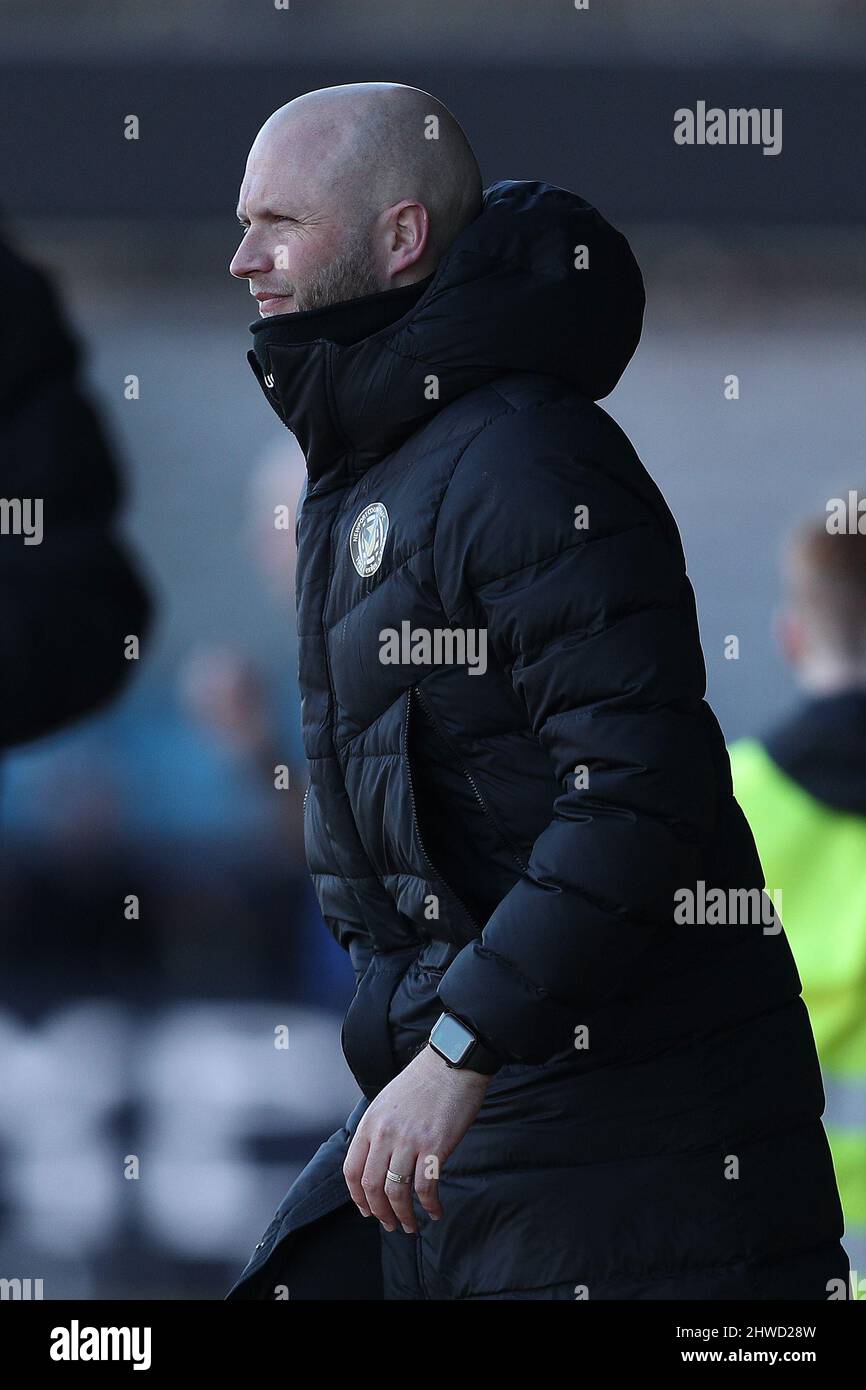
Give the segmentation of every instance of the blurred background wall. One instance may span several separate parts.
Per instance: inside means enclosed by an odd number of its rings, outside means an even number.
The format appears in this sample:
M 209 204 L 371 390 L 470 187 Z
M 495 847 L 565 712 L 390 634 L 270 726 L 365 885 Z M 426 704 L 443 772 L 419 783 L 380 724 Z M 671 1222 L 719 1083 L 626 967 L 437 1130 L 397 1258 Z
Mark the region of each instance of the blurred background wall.
M 323 929 L 303 868 L 298 812 L 303 789 L 291 601 L 293 537 L 273 529 L 274 505 L 294 503 L 304 470 L 297 446 L 266 406 L 245 360 L 251 299 L 225 270 L 239 237 L 234 210 L 247 148 L 272 109 L 311 87 L 386 79 L 431 89 L 452 108 L 475 146 L 486 184 L 501 178 L 544 179 L 579 191 L 628 235 L 646 276 L 648 303 L 642 347 L 606 407 L 625 428 L 677 516 L 697 597 L 711 700 L 729 740 L 761 729 L 792 701 L 793 686 L 771 637 L 780 545 L 792 524 L 863 485 L 866 185 L 857 173 L 866 109 L 866 12 L 853 0 L 729 0 L 719 8 L 673 0 L 594 0 L 582 11 L 569 0 L 292 1 L 284 10 L 262 0 L 67 0 L 63 7 L 5 0 L 0 5 L 1 165 L 4 233 L 54 277 L 87 351 L 88 387 L 109 428 L 128 482 L 127 533 L 157 599 L 157 620 L 135 680 L 117 704 L 62 734 L 18 750 L 0 769 L 3 988 L 0 1013 L 0 1273 L 45 1278 L 47 1297 L 221 1297 L 297 1169 L 351 1108 L 355 1087 L 339 1056 L 339 1019 L 352 990 L 352 972 Z M 696 105 L 783 109 L 783 151 L 770 157 L 754 146 L 686 147 L 674 144 L 674 110 Z M 290 768 L 290 790 L 273 788 L 274 765 Z M 127 1156 L 140 1157 L 140 1179 L 122 1176 Z M 739 636 L 739 659 L 724 658 L 725 637 Z M 139 117 L 139 139 L 123 138 L 128 115 Z M 286 1025 L 289 1047 L 274 1047 L 274 1028 Z M 739 399 L 724 395 L 729 375 L 739 377 Z M 123 911 L 129 894 L 139 897 L 138 918 Z

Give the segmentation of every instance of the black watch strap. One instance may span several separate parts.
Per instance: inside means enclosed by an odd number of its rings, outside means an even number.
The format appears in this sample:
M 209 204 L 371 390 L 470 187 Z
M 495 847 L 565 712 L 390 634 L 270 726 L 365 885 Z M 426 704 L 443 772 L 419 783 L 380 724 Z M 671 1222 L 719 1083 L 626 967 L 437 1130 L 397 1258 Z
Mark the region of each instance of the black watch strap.
M 469 1069 L 485 1075 L 494 1075 L 505 1063 L 505 1059 L 488 1048 L 476 1038 L 475 1045 L 466 1059 L 461 1065 L 461 1069 Z

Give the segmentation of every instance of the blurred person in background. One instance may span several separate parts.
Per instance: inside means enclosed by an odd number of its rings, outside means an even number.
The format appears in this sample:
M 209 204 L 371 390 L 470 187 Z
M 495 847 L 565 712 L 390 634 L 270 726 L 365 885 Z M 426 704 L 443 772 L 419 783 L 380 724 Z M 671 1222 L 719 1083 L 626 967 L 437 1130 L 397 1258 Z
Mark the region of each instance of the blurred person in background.
M 845 1216 L 845 1244 L 854 1269 L 866 1277 L 866 534 L 853 530 L 834 532 L 822 521 L 802 526 L 789 542 L 784 559 L 784 603 L 776 625 L 780 644 L 804 696 L 795 711 L 761 737 L 738 740 L 730 750 L 735 793 L 753 829 L 768 886 L 781 892 L 781 915 L 797 962 L 819 1054 L 827 1100 L 825 1119 Z
M 81 353 L 48 277 L 0 241 L 0 449 L 3 499 L 0 533 L 0 746 L 7 747 L 45 735 L 94 710 L 117 693 L 136 667 L 125 651 L 129 636 L 142 641 L 149 621 L 149 599 L 116 529 L 122 491 L 118 471 L 100 421 L 84 395 L 79 379 Z M 21 520 L 29 524 L 29 536 L 22 531 Z
M 233 647 L 203 646 L 195 648 L 182 663 L 179 675 L 179 698 L 194 727 L 208 739 L 213 749 L 226 753 L 237 775 L 270 811 L 270 844 L 260 846 L 262 854 L 276 854 L 302 862 L 303 851 L 301 778 L 286 757 L 275 703 L 264 674 L 248 656 Z
M 244 651 L 232 646 L 201 645 L 194 648 L 181 665 L 178 683 L 180 706 L 236 788 L 262 811 L 255 836 L 257 857 L 268 874 L 276 874 L 284 895 L 267 914 L 270 933 L 290 948 L 290 959 L 278 972 L 294 997 L 343 1007 L 352 976 L 344 954 L 322 928 L 304 859 L 303 822 L 304 771 L 295 689 L 291 681 L 275 683 Z M 289 435 L 284 441 L 266 448 L 248 477 L 245 534 L 260 577 L 286 619 L 286 641 L 296 642 L 293 596 L 296 551 L 292 526 L 306 473 L 303 454 Z
M 297 521 L 300 686 L 309 777 L 304 842 L 324 919 L 355 964 L 358 986 L 343 1025 L 343 1051 L 364 1097 L 291 1186 L 229 1299 L 826 1299 L 832 1281 L 847 1298 L 848 1262 L 840 1243 L 842 1215 L 821 1115 L 820 1071 L 794 962 L 779 921 L 675 917 L 676 895 L 704 890 L 763 902 L 760 860 L 732 788 L 723 735 L 709 706 L 693 596 L 674 518 L 621 430 L 594 402 L 612 391 L 638 344 L 644 307 L 643 279 L 625 238 L 579 196 L 544 182 L 502 180 L 483 189 L 477 161 L 455 117 L 430 93 L 383 82 L 309 92 L 273 114 L 253 141 L 237 207 L 244 234 L 230 268 L 259 302 L 249 361 L 269 403 L 304 448 L 308 478 Z M 431 655 L 432 634 L 457 631 L 484 644 L 484 663 Z M 384 659 L 383 638 L 408 627 L 421 648 Z

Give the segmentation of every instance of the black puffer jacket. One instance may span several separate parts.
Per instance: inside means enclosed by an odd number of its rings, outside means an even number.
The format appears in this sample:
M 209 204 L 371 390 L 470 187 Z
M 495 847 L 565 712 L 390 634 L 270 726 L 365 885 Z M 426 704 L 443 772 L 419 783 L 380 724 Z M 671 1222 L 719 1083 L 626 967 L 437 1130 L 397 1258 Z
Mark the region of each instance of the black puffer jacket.
M 130 634 L 143 640 L 150 627 L 151 602 L 116 527 L 124 491 L 109 441 L 80 384 L 81 350 L 48 277 L 0 240 L 0 455 L 3 498 L 41 504 L 44 534 L 38 544 L 27 544 L 8 528 L 0 532 L 0 747 L 12 746 L 52 732 L 103 704 L 136 672 L 137 662 L 126 658 L 125 643 Z
M 482 213 L 422 284 L 255 325 L 252 364 L 272 404 L 304 446 L 309 480 L 299 516 L 297 584 L 304 735 L 311 773 L 305 820 L 309 863 L 327 925 L 352 951 L 361 981 L 342 1030 L 345 1056 L 368 1099 L 409 1062 L 444 1005 L 467 1021 L 502 1060 L 479 1117 L 444 1168 L 441 1223 L 422 1218 L 420 1236 L 383 1236 L 387 1297 L 459 1298 L 653 1297 L 816 1296 L 843 1270 L 840 1207 L 820 1117 L 823 1099 L 813 1040 L 785 934 L 755 925 L 676 925 L 674 893 L 690 886 L 759 888 L 764 884 L 750 831 L 733 797 L 723 736 L 707 704 L 694 601 L 674 520 L 622 431 L 593 401 L 611 391 L 638 343 L 644 303 L 641 275 L 625 239 L 577 196 L 542 183 L 500 182 L 487 190 Z M 300 1228 L 344 1202 L 345 1129 L 328 1141 L 287 1197 L 231 1297 L 271 1297 L 275 1281 L 292 1286 L 292 1246 Z M 475 669 L 423 648 L 422 634 L 467 632 Z M 385 661 L 392 630 L 411 645 Z

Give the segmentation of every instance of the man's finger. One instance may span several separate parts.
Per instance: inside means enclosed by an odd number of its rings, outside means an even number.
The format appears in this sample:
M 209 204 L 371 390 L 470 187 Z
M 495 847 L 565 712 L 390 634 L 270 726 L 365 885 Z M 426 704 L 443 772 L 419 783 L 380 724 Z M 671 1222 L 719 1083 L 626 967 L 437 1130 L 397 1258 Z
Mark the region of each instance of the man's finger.
M 438 1195 L 438 1181 L 441 1165 L 437 1154 L 419 1153 L 417 1162 L 415 1176 L 415 1192 L 423 1208 L 432 1219 L 437 1220 L 444 1214 Z
M 356 1132 L 348 1151 L 343 1167 L 343 1172 L 351 1197 L 363 1215 L 367 1218 L 371 1213 L 362 1184 L 362 1179 L 370 1147 L 369 1142 L 360 1132 Z
M 391 1149 L 389 1144 L 386 1148 L 380 1140 L 372 1142 L 369 1150 L 361 1179 L 364 1196 L 370 1209 L 388 1231 L 396 1231 L 396 1219 L 390 1203 L 385 1193 L 385 1181 Z
M 385 1194 L 396 1216 L 407 1233 L 418 1233 L 412 1201 L 414 1176 L 416 1169 L 417 1153 L 405 1148 L 394 1151 L 390 1159 L 385 1184 Z M 396 1177 L 389 1177 L 392 1172 Z

